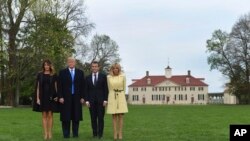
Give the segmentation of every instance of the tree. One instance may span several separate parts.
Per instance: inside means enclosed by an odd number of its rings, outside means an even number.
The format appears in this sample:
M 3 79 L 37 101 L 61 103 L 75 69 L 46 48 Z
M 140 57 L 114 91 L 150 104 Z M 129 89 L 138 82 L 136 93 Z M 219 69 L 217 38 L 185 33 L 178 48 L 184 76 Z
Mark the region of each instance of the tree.
M 5 77 L 4 73 L 4 69 L 6 62 L 4 58 L 5 54 L 4 48 L 4 44 L 3 41 L 4 43 L 3 32 L 3 26 L 4 14 L 2 8 L 3 10 L 3 3 L 4 2 L 0 1 L 0 104 L 3 103 L 3 98 L 2 98 L 4 95 L 3 90 L 4 92 L 4 84 L 5 80 L 4 82 Z
M 92 39 L 92 40 L 88 49 L 83 51 L 84 54 L 86 55 L 85 60 L 87 60 L 90 62 L 86 63 L 85 64 L 85 69 L 88 69 L 84 71 L 86 71 L 90 70 L 90 63 L 95 60 L 97 60 L 98 61 L 100 65 L 100 69 L 105 72 L 108 72 L 111 65 L 112 64 L 116 62 L 120 62 L 121 59 L 120 59 L 118 51 L 119 45 L 118 47 L 117 43 L 108 36 L 106 35 L 100 35 L 96 34 Z
M 63 21 L 52 14 L 48 13 L 45 13 L 37 16 L 36 19 L 33 29 L 35 30 L 30 33 L 30 35 L 28 39 L 28 46 L 32 48 L 33 48 L 34 56 L 35 54 L 37 60 L 39 61 L 45 58 L 50 58 L 54 63 L 56 68 L 62 68 L 63 65 L 64 67 L 65 57 L 67 56 L 71 56 L 74 52 L 74 39 L 72 35 L 65 25 Z
M 44 0 L 37 0 L 36 4 L 32 7 L 32 12 L 36 15 L 39 13 L 50 13 L 52 14 L 59 19 L 63 20 L 65 25 L 67 28 L 71 33 L 75 41 L 74 48 L 75 49 L 79 48 L 83 50 L 85 50 L 86 46 L 85 45 L 85 38 L 90 32 L 94 27 L 93 23 L 89 21 L 86 15 L 86 9 L 83 0 L 47 0 L 47 2 L 44 2 Z
M 6 74 L 7 74 L 6 84 L 8 92 L 7 101 L 8 105 L 16 105 L 18 104 L 14 102 L 16 97 L 15 91 L 16 89 L 16 82 L 17 76 L 15 71 L 18 65 L 17 62 L 17 45 L 16 43 L 18 38 L 17 36 L 20 30 L 21 24 L 21 23 L 28 8 L 35 1 L 33 0 L 16 0 L 15 2 L 12 0 L 7 0 L 2 3 L 3 9 L 2 8 L 3 13 L 6 13 L 5 17 L 4 17 L 6 20 L 4 24 L 5 26 L 3 27 L 5 32 L 7 36 L 8 44 L 7 43 L 8 62 L 8 66 Z
M 250 73 L 249 75 L 250 68 L 250 64 L 249 66 L 250 60 L 250 14 L 241 17 L 236 23 L 233 27 L 231 33 L 229 34 L 220 30 L 216 30 L 213 34 L 211 39 L 207 40 L 207 51 L 211 54 L 208 58 L 208 63 L 211 69 L 216 69 L 220 71 L 224 75 L 228 77 L 230 81 L 228 85 L 230 92 L 236 95 L 239 100 L 241 104 L 247 103 L 250 104 L 250 85 L 249 81 Z

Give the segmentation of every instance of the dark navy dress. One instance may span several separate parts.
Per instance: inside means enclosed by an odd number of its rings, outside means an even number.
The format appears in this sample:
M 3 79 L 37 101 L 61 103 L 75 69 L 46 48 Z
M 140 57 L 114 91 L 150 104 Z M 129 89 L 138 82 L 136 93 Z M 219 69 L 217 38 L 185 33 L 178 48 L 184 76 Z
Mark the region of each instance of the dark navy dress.
M 58 102 L 54 101 L 54 98 L 57 97 L 56 87 L 57 77 L 56 75 L 45 74 L 41 72 L 37 76 L 37 82 L 35 92 L 34 102 L 33 109 L 35 111 L 43 112 L 46 111 L 58 112 Z M 39 81 L 39 91 L 40 105 L 37 105 L 36 102 L 36 92 L 38 84 Z M 34 108 L 35 105 L 38 108 Z

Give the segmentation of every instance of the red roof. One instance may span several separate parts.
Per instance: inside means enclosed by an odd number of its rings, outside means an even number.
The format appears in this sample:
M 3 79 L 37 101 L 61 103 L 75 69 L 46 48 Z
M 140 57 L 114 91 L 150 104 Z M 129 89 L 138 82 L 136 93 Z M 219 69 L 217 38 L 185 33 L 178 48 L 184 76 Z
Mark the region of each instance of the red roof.
M 207 84 L 202 81 L 201 82 L 201 78 L 196 78 L 190 75 L 175 75 L 170 78 L 166 78 L 165 76 L 146 76 L 141 79 L 139 79 L 135 82 L 128 86 L 131 87 L 135 87 L 150 86 L 154 86 L 164 81 L 168 80 L 181 86 L 208 86 Z M 147 84 L 147 79 L 150 78 L 151 82 L 151 84 Z M 189 83 L 186 83 L 186 79 L 189 79 Z

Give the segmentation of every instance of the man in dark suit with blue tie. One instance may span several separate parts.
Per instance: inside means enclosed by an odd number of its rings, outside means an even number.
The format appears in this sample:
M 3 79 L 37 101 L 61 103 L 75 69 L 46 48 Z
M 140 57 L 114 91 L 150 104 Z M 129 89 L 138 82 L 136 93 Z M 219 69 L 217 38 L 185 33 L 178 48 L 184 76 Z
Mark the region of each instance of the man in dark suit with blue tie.
M 67 59 L 67 63 L 68 67 L 60 71 L 59 75 L 58 86 L 58 93 L 60 105 L 60 119 L 62 123 L 62 127 L 63 133 L 64 138 L 69 138 L 70 136 L 70 126 L 72 122 L 72 127 L 73 137 L 78 137 L 79 121 L 83 120 L 82 119 L 82 105 L 84 102 L 84 91 L 85 93 L 84 86 L 85 88 L 84 74 L 82 70 L 75 68 L 76 61 L 74 58 L 70 57 Z
M 86 78 L 86 100 L 86 104 L 89 108 L 91 119 L 91 123 L 92 127 L 93 135 L 94 138 L 99 137 L 97 138 L 102 138 L 103 134 L 104 124 L 104 120 L 105 108 L 107 104 L 108 92 L 107 79 L 106 75 L 99 72 L 99 65 L 97 61 L 93 61 L 91 64 L 91 69 L 92 73 L 88 76 Z

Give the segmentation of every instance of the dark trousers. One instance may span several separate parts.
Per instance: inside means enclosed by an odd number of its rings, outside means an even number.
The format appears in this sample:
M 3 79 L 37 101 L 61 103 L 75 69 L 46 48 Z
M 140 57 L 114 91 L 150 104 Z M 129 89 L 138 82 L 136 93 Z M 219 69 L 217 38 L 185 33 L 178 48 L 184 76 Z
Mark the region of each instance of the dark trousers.
M 93 136 L 97 136 L 102 137 L 103 133 L 104 126 L 104 122 L 105 106 L 104 108 L 103 103 L 93 102 L 95 103 L 90 103 L 90 107 L 89 109 L 91 117 L 91 123 L 93 132 Z
M 71 114 L 71 119 L 73 120 L 69 121 L 62 121 L 62 126 L 63 134 L 64 138 L 69 138 L 70 136 L 70 126 L 72 122 L 72 129 L 73 137 L 78 137 L 79 123 L 79 121 L 75 121 L 74 118 L 75 120 L 75 110 L 73 105 L 74 95 L 72 95 L 72 101 L 71 105 L 72 103 L 71 108 L 72 106 L 71 111 L 72 112 L 68 114 Z
M 64 138 L 69 138 L 70 136 L 70 129 L 71 121 L 62 121 L 62 126 Z M 73 137 L 78 137 L 79 122 L 80 121 L 72 121 L 72 129 Z

